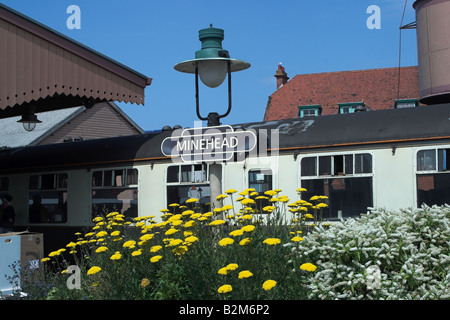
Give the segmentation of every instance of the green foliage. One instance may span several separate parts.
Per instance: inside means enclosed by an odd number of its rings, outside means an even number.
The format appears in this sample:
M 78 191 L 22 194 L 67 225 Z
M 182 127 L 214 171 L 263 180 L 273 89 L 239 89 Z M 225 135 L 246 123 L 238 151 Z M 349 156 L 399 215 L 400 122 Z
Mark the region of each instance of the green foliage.
M 280 194 L 281 190 L 268 191 L 263 197 L 248 189 L 240 193 L 241 197 L 233 201 L 235 190 L 229 190 L 220 196 L 223 206 L 211 212 L 201 213 L 194 207 L 196 199 L 188 201 L 189 208 L 173 204 L 162 211 L 162 222 L 153 221 L 154 216 L 137 217 L 133 224 L 125 222 L 123 216 L 115 212 L 94 219 L 95 225 L 90 233 L 80 234 L 64 249 L 53 252 L 45 260 L 45 272 L 40 272 L 39 280 L 43 289 L 28 295 L 29 299 L 236 299 L 440 299 L 449 297 L 449 207 L 437 207 L 397 212 L 375 211 L 357 218 L 329 225 L 320 221 L 321 211 L 326 205 L 327 197 L 315 196 L 308 202 L 301 199 L 302 189 L 298 189 L 299 198 L 293 202 Z M 64 258 L 67 253 L 73 255 L 81 273 L 81 289 L 68 290 L 67 285 L 68 274 Z M 30 282 L 24 281 L 23 289 L 31 289 Z M 263 201 L 270 201 L 271 206 L 263 206 Z M 373 274 L 374 267 L 380 274 Z

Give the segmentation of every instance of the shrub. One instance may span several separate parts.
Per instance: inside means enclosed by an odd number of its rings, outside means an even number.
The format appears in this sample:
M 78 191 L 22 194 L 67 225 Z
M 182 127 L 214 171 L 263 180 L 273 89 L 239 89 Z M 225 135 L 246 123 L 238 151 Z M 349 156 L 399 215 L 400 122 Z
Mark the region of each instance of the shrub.
M 295 251 L 298 256 L 315 262 L 320 268 L 308 281 L 309 299 L 450 299 L 450 259 L 449 255 L 450 239 L 450 205 L 441 207 L 423 207 L 419 209 L 405 210 L 393 212 L 384 210 L 374 210 L 355 219 L 350 219 L 326 229 L 319 227 L 305 238 L 304 242 Z M 377 275 L 372 274 L 375 269 Z
M 241 191 L 237 200 L 232 199 L 238 191 L 229 189 L 219 197 L 223 207 L 204 213 L 198 211 L 195 199 L 189 199 L 186 206 L 171 204 L 168 209 L 161 210 L 162 222 L 153 221 L 154 216 L 137 217 L 132 223 L 124 221 L 124 216 L 114 212 L 94 218 L 95 226 L 86 234 L 77 234 L 73 242 L 44 258 L 46 271 L 40 280 L 44 289 L 29 295 L 30 299 L 223 299 L 241 300 L 248 299 L 449 299 L 449 228 L 450 206 L 398 211 L 374 210 L 357 218 L 329 225 L 320 222 L 321 210 L 326 206 L 327 196 L 314 196 L 308 202 L 300 198 L 304 189 L 297 189 L 299 198 L 293 201 L 280 194 L 282 190 L 272 190 L 261 196 L 251 189 Z M 67 285 L 68 273 L 66 254 L 72 255 L 81 273 L 81 288 L 70 290 Z M 24 283 L 24 289 L 32 287 Z

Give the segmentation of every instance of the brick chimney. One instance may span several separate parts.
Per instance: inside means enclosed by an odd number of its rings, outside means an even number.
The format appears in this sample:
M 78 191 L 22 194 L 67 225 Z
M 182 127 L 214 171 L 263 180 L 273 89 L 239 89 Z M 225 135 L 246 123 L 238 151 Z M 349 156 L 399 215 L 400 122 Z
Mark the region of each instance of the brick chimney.
M 278 65 L 278 68 L 275 75 L 274 76 L 276 77 L 277 81 L 277 90 L 289 80 L 289 76 L 288 78 L 286 71 L 285 73 L 285 68 L 281 65 L 281 61 Z

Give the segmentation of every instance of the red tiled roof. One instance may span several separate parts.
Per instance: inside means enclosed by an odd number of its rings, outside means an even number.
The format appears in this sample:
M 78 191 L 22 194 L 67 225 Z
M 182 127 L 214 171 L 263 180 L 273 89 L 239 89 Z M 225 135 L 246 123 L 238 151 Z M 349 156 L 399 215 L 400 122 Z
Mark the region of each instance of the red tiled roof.
M 293 118 L 298 117 L 298 106 L 313 105 L 322 105 L 322 115 L 338 114 L 338 103 L 357 102 L 364 101 L 365 105 L 372 110 L 388 109 L 393 108 L 395 99 L 419 98 L 419 87 L 418 66 L 410 67 L 401 67 L 400 94 L 397 98 L 398 82 L 398 68 L 388 68 L 308 74 L 297 75 L 285 84 L 270 96 L 267 104 L 264 121 Z

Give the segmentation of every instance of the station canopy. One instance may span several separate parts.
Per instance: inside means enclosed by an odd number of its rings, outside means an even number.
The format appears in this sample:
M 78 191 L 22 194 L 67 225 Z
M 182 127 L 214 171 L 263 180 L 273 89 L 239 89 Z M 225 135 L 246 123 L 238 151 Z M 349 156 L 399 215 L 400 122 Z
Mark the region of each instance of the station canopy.
M 144 89 L 151 84 L 152 79 L 98 52 L 93 50 L 38 22 L 0 3 L 0 118 L 22 115 L 26 111 L 27 107 L 32 105 L 35 113 L 84 105 L 91 108 L 97 102 L 110 101 L 144 104 Z

